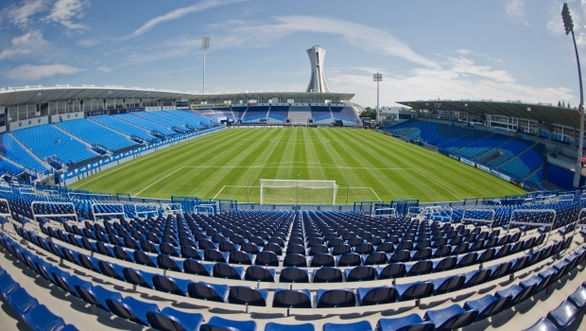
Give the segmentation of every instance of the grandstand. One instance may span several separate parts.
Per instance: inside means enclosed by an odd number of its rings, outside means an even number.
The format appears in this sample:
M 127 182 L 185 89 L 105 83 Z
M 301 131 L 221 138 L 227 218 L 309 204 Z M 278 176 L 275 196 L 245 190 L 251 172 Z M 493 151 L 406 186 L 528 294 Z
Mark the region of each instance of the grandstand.
M 12 183 L 0 185 L 0 298 L 19 321 L 33 328 L 212 329 L 235 327 L 248 330 L 349 330 L 530 328 L 545 325 L 558 329 L 583 327 L 585 288 L 583 282 L 586 257 L 585 195 L 582 189 L 563 191 L 572 172 L 551 154 L 571 156 L 568 135 L 528 124 L 533 131 L 497 129 L 502 119 L 486 115 L 503 105 L 467 103 L 469 108 L 483 108 L 484 123 L 476 112 L 467 111 L 467 121 L 455 120 L 453 105 L 434 106 L 437 113 L 427 116 L 426 107 L 413 104 L 417 117 L 385 127 L 386 132 L 451 157 L 447 158 L 373 131 L 312 128 L 222 129 L 228 126 L 331 126 L 335 123 L 356 127 L 360 122 L 347 94 L 281 93 L 212 95 L 116 89 L 102 105 L 118 105 L 124 97 L 126 105 L 94 109 L 88 101 L 64 114 L 52 109 L 51 89 L 42 92 L 50 100 L 45 113 L 5 124 L 0 146 L 0 168 Z M 329 171 L 348 178 L 369 176 L 396 191 L 409 187 L 426 193 L 440 191 L 455 195 L 441 180 L 455 181 L 451 174 L 438 174 L 424 157 L 435 156 L 437 169 L 457 168 L 461 161 L 533 192 L 506 197 L 457 199 L 449 202 L 421 202 L 411 196 L 382 201 L 373 189 L 363 187 L 374 199 L 324 205 L 264 204 L 224 198 L 198 199 L 200 184 L 211 178 L 234 179 L 239 168 L 251 179 L 252 168 L 276 178 L 278 172 L 294 179 L 296 171 L 313 180 Z M 66 185 L 84 177 L 97 182 L 113 179 L 137 184 L 129 193 L 104 193 L 70 189 Z M 135 171 L 125 178 L 115 177 L 105 168 L 139 157 L 152 162 L 149 171 Z M 0 92 L 0 106 L 10 100 L 22 100 L 19 104 L 36 104 L 37 89 Z M 191 191 L 190 196 L 149 198 L 139 193 L 158 185 Z M 68 99 L 70 94 L 89 99 L 113 89 L 63 88 L 54 97 Z M 472 177 L 487 177 L 519 193 L 519 188 L 473 168 L 474 172 L 459 176 L 457 182 L 475 181 Z M 154 152 L 166 148 L 190 164 L 176 168 L 177 158 L 160 159 Z M 224 150 L 236 150 L 222 166 L 213 164 Z M 24 173 L 32 177 L 27 184 L 14 183 Z M 196 176 L 186 184 L 179 175 L 183 172 Z M 268 172 L 253 163 L 265 157 Z M 379 158 L 393 159 L 400 167 L 379 162 Z M 534 117 L 544 116 L 540 107 L 534 106 Z M 223 140 L 215 140 L 214 131 L 222 131 Z M 270 160 L 263 147 L 276 152 Z M 130 168 L 136 161 L 111 170 Z M 15 105 L 5 104 L 8 113 Z M 251 149 L 256 154 L 239 153 Z

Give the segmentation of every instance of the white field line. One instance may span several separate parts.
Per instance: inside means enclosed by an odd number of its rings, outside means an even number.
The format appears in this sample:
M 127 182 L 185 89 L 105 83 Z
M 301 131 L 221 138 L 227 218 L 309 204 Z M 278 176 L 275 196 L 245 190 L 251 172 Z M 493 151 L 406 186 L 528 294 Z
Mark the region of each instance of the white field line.
M 181 170 L 185 168 L 186 167 L 180 167 L 175 170 L 171 172 L 159 179 L 153 182 L 141 190 L 133 194 L 132 197 L 137 197 L 138 195 L 139 194 L 156 184 L 172 175 Z
M 226 185 L 223 185 L 225 186 L 221 186 L 223 187 L 214 195 L 212 199 L 216 199 L 218 195 L 220 195 L 222 191 L 226 188 Z
M 338 166 L 316 166 L 294 165 L 187 165 L 183 168 L 195 168 L 199 169 L 214 168 L 226 168 L 237 169 L 260 168 L 297 168 L 320 169 L 335 169 L 358 170 L 417 170 L 412 168 L 396 167 L 360 167 Z
M 260 188 L 260 186 L 254 185 L 246 186 L 248 185 L 224 185 L 214 196 L 212 199 L 216 199 L 223 191 L 226 188 Z M 373 194 L 379 201 L 383 201 L 380 197 L 372 187 L 360 187 L 350 186 L 349 188 L 352 189 L 369 189 Z M 343 188 L 348 188 L 348 187 L 339 186 L 337 192 L 340 193 Z
M 426 178 L 429 181 L 434 183 L 453 196 L 458 200 L 461 199 L 459 196 L 454 193 L 449 189 L 443 185 L 442 185 L 437 181 L 432 179 L 426 175 L 421 172 L 421 170 L 420 170 L 412 169 L 419 172 L 416 173 Z

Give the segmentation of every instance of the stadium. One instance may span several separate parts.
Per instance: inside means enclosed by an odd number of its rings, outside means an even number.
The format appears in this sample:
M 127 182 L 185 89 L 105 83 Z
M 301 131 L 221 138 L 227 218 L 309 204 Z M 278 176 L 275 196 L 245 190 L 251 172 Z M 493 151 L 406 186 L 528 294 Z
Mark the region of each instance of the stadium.
M 432 99 L 395 101 L 402 107 L 384 113 L 377 104 L 374 124 L 363 116 L 367 109 L 354 101 L 355 92 L 333 92 L 326 82 L 325 49 L 317 45 L 309 48 L 310 79 L 306 91 L 278 92 L 201 93 L 113 86 L 32 86 L 0 89 L 0 297 L 3 303 L 0 321 L 3 330 L 151 329 L 162 330 L 478 330 L 493 329 L 536 330 L 582 330 L 586 308 L 586 196 L 582 163 L 583 115 L 579 109 L 536 102 Z M 378 84 L 383 76 L 377 72 L 373 78 Z M 210 45 L 204 37 L 203 52 Z

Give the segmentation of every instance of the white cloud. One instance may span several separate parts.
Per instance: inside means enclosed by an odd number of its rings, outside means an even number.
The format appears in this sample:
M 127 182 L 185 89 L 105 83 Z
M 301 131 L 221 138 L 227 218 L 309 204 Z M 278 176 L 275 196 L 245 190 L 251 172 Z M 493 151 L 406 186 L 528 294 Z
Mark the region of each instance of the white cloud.
M 89 6 L 89 2 L 86 0 L 57 0 L 48 16 L 45 18 L 48 20 L 62 25 L 70 30 L 85 30 L 89 28 L 86 25 L 73 21 L 83 19 L 85 9 Z
M 563 1 L 568 3 L 574 26 L 574 32 L 577 45 L 583 49 L 586 49 L 586 27 L 583 23 L 584 18 L 586 18 L 586 0 L 576 1 L 578 0 L 571 0 L 569 1 Z M 565 32 L 564 24 L 563 24 L 561 16 L 562 1 L 557 0 L 552 3 L 550 10 L 550 18 L 546 23 L 546 27 L 549 32 L 553 34 L 562 36 Z
M 274 41 L 295 33 L 303 32 L 333 34 L 341 37 L 352 46 L 363 48 L 370 52 L 382 55 L 398 57 L 413 63 L 431 67 L 437 65 L 435 62 L 415 52 L 409 45 L 381 29 L 337 18 L 309 16 L 284 16 L 275 18 L 272 22 L 256 24 L 249 22 L 235 22 L 237 26 L 231 29 L 228 34 L 215 37 L 214 48 L 230 48 L 238 46 L 267 46 Z
M 36 65 L 27 64 L 26 65 L 22 65 L 11 70 L 6 73 L 6 77 L 12 79 L 24 81 L 33 81 L 52 76 L 56 75 L 65 74 L 74 74 L 82 70 L 81 69 L 73 66 L 62 64 Z
M 149 20 L 139 28 L 132 32 L 132 33 L 125 37 L 125 39 L 135 38 L 147 32 L 159 24 L 181 18 L 191 13 L 200 11 L 208 9 L 215 7 L 229 4 L 242 1 L 243 0 L 204 0 L 194 5 L 186 7 L 176 9 L 166 14 L 153 18 Z
M 15 37 L 11 39 L 11 45 L 0 52 L 0 60 L 10 58 L 19 55 L 29 54 L 36 50 L 37 50 L 46 45 L 48 43 L 45 41 L 41 32 L 37 30 L 32 30 L 20 36 Z
M 19 6 L 15 4 L 8 7 L 0 13 L 0 21 L 8 21 L 22 28 L 26 28 L 30 25 L 32 17 L 45 9 L 45 0 L 23 0 Z
M 508 16 L 516 20 L 520 20 L 523 24 L 528 25 L 529 25 L 526 19 L 525 6 L 524 0 L 508 0 L 505 6 L 505 9 Z
M 438 98 L 457 100 L 463 99 L 480 100 L 489 97 L 496 101 L 521 100 L 525 102 L 539 102 L 554 103 L 560 100 L 573 100 L 572 89 L 564 87 L 541 87 L 518 82 L 509 72 L 486 65 L 480 65 L 468 58 L 460 57 L 456 58 L 448 58 L 442 68 L 434 67 L 418 67 L 410 71 L 408 76 L 393 75 L 382 72 L 385 76 L 380 86 L 381 90 L 381 104 L 390 105 L 397 101 L 407 101 Z M 326 77 L 331 89 L 340 92 L 349 91 L 357 93 L 353 101 L 366 106 L 373 106 L 372 102 L 375 98 L 376 92 L 375 85 L 372 81 L 371 75 L 357 74 L 350 70 L 345 72 L 337 72 Z

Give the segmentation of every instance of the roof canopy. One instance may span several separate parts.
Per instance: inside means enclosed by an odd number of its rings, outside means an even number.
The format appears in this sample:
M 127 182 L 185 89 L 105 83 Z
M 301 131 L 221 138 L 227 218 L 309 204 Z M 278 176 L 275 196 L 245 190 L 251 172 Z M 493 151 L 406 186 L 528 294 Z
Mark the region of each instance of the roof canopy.
M 575 109 L 564 108 L 541 104 L 535 104 L 507 102 L 479 101 L 460 101 L 438 100 L 430 100 L 426 101 L 409 101 L 399 102 L 397 103 L 417 109 L 453 111 L 473 113 L 498 115 L 536 120 L 544 123 L 548 123 L 566 126 L 568 127 L 579 128 L 580 120 L 579 110 Z
M 233 101 L 242 100 L 258 100 L 258 102 L 265 102 L 272 98 L 279 98 L 282 103 L 289 99 L 293 99 L 297 102 L 319 102 L 319 100 L 348 101 L 355 95 L 348 93 L 318 93 L 296 92 L 250 92 L 217 94 L 213 93 L 200 94 L 194 93 L 148 89 L 112 87 L 68 87 L 34 87 L 18 89 L 4 89 L 0 90 L 0 105 L 31 104 L 60 100 L 98 99 L 113 98 L 137 98 L 160 99 L 176 99 L 187 100 L 195 102 L 205 102 L 211 103 L 223 102 L 227 100 Z

